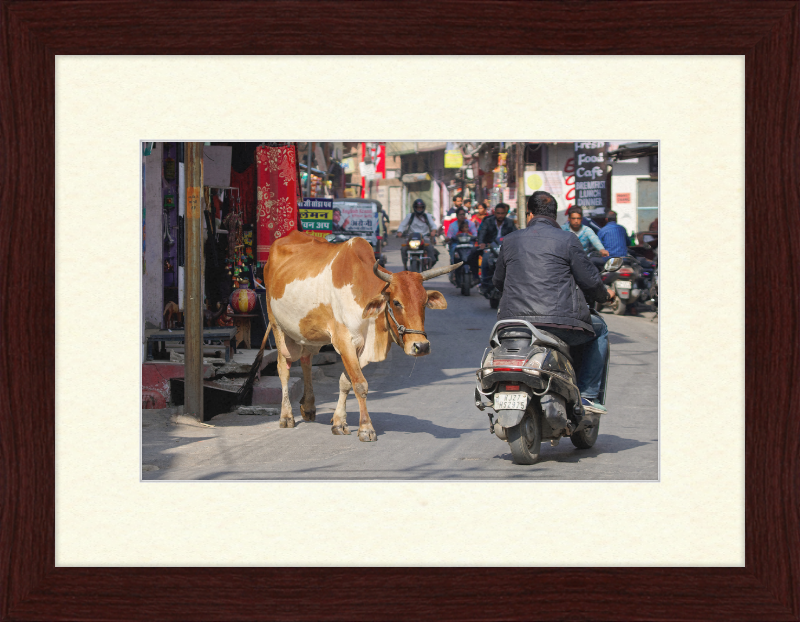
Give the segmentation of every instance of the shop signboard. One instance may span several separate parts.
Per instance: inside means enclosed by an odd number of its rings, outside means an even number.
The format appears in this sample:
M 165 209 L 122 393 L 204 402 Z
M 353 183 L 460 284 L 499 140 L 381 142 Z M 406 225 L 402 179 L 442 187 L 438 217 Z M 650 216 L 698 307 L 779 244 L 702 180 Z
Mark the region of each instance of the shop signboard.
M 585 215 L 602 215 L 610 209 L 609 198 L 610 177 L 607 168 L 608 163 L 607 148 L 607 142 L 574 142 L 575 164 L 575 205 L 582 208 Z
M 302 226 L 304 232 L 310 235 L 324 239 L 325 236 L 332 232 L 333 212 L 333 203 L 332 199 L 313 198 L 303 200 L 299 207 L 299 216 Z
M 333 201 L 333 218 L 332 233 L 343 233 L 352 237 L 362 237 L 376 244 L 377 215 L 374 209 L 374 203 L 369 201 L 358 201 L 337 200 Z
M 562 198 L 562 173 L 559 171 L 524 171 L 524 183 L 525 193 L 528 197 L 537 191 L 548 192 L 558 200 Z
M 463 156 L 460 150 L 449 150 L 445 151 L 444 162 L 444 168 L 453 168 L 460 169 L 463 165 Z

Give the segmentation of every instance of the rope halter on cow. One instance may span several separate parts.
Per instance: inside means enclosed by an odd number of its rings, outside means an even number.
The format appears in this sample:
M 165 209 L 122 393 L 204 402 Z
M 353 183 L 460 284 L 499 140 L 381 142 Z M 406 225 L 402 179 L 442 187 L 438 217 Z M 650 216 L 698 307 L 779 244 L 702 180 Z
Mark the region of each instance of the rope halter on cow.
M 425 331 L 406 328 L 397 321 L 391 308 L 391 301 L 387 301 L 386 308 L 387 313 L 395 325 L 398 334 L 401 339 L 396 338 L 394 332 L 390 329 L 390 333 L 394 342 L 401 347 L 403 346 L 402 339 L 406 333 L 420 334 L 427 338 Z M 438 269 L 431 269 L 420 273 L 423 282 L 451 271 L 461 266 L 463 262 L 460 263 L 442 267 Z M 377 261 L 373 267 L 373 271 L 376 276 L 390 285 L 392 284 L 393 274 L 379 271 L 379 264 Z

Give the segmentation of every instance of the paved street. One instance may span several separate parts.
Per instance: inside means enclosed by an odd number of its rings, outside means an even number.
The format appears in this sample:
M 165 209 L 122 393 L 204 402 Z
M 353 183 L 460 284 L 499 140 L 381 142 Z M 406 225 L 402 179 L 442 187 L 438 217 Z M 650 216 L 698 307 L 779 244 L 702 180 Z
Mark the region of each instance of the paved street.
M 341 363 L 319 367 L 324 377 L 315 381 L 317 421 L 304 422 L 295 403 L 295 429 L 279 429 L 277 417 L 223 414 L 209 421 L 213 428 L 169 424 L 165 411 L 143 411 L 143 479 L 339 479 L 391 480 L 406 479 L 470 480 L 497 479 L 590 480 L 654 480 L 658 478 L 658 322 L 649 311 L 633 317 L 602 314 L 609 326 L 612 349 L 609 394 L 596 445 L 591 450 L 577 450 L 567 438 L 555 447 L 543 442 L 541 462 L 530 467 L 513 464 L 508 444 L 489 433 L 487 414 L 474 407 L 475 370 L 480 361 L 497 314 L 475 288 L 470 297 L 462 297 L 444 275 L 426 283 L 428 289 L 439 289 L 448 300 L 448 310 L 427 310 L 426 329 L 433 350 L 430 356 L 413 359 L 394 346 L 388 360 L 364 369 L 369 385 L 368 407 L 379 441 L 365 444 L 357 439 L 358 405 L 352 393 L 348 400 L 348 424 L 353 432 L 350 436 L 332 436 L 330 422 L 337 398 Z M 398 241 L 393 238 L 387 256 L 389 270 L 401 269 Z M 440 262 L 447 262 L 446 249 L 440 248 Z

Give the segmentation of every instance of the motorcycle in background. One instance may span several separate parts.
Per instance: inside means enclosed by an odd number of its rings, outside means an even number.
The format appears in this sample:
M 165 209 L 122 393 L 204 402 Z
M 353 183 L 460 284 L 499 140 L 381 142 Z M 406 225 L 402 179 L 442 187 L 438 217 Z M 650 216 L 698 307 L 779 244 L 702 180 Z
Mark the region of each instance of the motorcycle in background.
M 425 241 L 425 236 L 418 232 L 414 232 L 409 234 L 403 245 L 408 249 L 407 255 L 409 271 L 420 273 L 430 268 L 432 261 L 431 257 L 427 257 L 425 253 L 433 254 L 433 246 Z
M 483 412 L 488 407 L 494 410 L 495 416 L 489 411 L 490 432 L 509 444 L 514 462 L 525 465 L 535 464 L 539 460 L 542 440 L 550 440 L 553 447 L 566 435 L 577 449 L 588 449 L 594 445 L 599 434 L 600 414 L 584 410 L 577 382 L 577 374 L 582 358 L 582 346 L 570 347 L 554 335 L 523 320 L 506 319 L 495 323 L 490 336 L 490 348 L 485 351 L 479 368 L 476 373 L 477 381 L 474 395 L 476 407 Z M 605 405 L 610 355 L 610 344 L 606 359 L 606 365 L 600 392 L 596 401 Z M 621 257 L 607 260 L 604 270 L 612 272 L 623 266 Z M 489 403 L 482 402 L 485 396 Z
M 623 265 L 617 272 L 604 273 L 601 277 L 605 286 L 615 290 L 616 296 L 614 301 L 610 303 L 597 303 L 597 311 L 605 306 L 609 307 L 615 315 L 624 315 L 628 312 L 635 312 L 637 303 L 650 301 L 652 297 L 653 278 L 655 271 L 655 264 L 643 257 L 638 257 L 630 254 L 622 259 Z
M 473 275 L 467 261 L 469 257 L 474 250 L 476 245 L 476 237 L 469 234 L 460 234 L 455 237 L 454 259 L 454 263 L 463 262 L 463 265 L 450 273 L 450 279 L 452 284 L 459 288 L 463 296 L 469 296 L 471 288 L 473 284 Z
M 499 238 L 499 239 L 488 244 L 483 254 L 481 268 L 483 270 L 487 260 L 492 262 L 495 266 L 502 246 L 503 238 Z M 493 284 L 489 291 L 482 294 L 489 300 L 491 309 L 498 309 L 502 293 Z

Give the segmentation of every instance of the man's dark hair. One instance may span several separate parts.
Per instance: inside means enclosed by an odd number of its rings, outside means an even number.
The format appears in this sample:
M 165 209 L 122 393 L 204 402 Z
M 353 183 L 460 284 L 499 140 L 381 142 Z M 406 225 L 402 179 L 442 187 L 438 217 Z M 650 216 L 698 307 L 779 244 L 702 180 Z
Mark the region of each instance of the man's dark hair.
M 509 205 L 504 203 L 498 203 L 495 207 L 495 212 L 498 208 L 502 208 L 503 209 L 508 213 L 509 209 Z
M 609 211 L 605 216 L 608 221 L 612 221 L 616 222 L 617 220 L 617 213 L 613 211 Z
M 543 191 L 536 191 L 527 199 L 527 212 L 536 216 L 546 216 L 552 218 L 556 218 L 557 210 L 557 200 L 550 194 Z
M 456 216 L 463 212 L 466 216 L 467 212 L 467 210 L 462 207 L 463 208 L 458 208 L 456 211 Z
M 568 218 L 571 214 L 575 213 L 579 214 L 582 218 L 583 214 L 582 209 L 579 207 L 573 206 L 567 210 L 566 215 Z
M 339 213 L 341 216 L 341 210 L 338 208 L 334 207 L 333 210 L 333 212 Z

